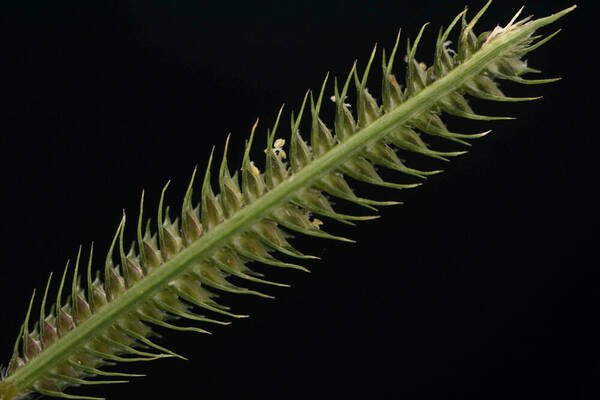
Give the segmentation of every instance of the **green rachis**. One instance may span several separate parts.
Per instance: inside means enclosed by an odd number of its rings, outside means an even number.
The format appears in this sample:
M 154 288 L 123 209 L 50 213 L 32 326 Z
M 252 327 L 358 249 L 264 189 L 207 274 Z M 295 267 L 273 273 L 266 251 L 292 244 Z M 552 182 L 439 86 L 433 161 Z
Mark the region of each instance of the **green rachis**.
M 219 192 L 211 187 L 211 156 L 200 189 L 199 203 L 193 203 L 192 193 L 197 184 L 194 172 L 177 218 L 163 208 L 164 189 L 159 204 L 156 233 L 144 220 L 142 195 L 134 242 L 126 247 L 124 243 L 125 215 L 118 227 L 102 268 L 97 268 L 93 248 L 78 253 L 75 261 L 60 274 L 57 301 L 50 307 L 48 297 L 52 276 L 42 294 L 42 300 L 35 313 L 33 296 L 12 356 L 0 383 L 0 400 L 10 400 L 34 393 L 67 398 L 96 398 L 65 393 L 66 388 L 80 385 L 119 382 L 121 378 L 135 375 L 105 370 L 106 364 L 180 356 L 150 339 L 153 326 L 204 332 L 202 328 L 174 325 L 173 317 L 208 323 L 227 324 L 226 319 L 242 317 L 215 301 L 215 293 L 222 292 L 269 295 L 235 285 L 226 279 L 231 276 L 266 285 L 280 285 L 251 270 L 247 264 L 258 262 L 277 267 L 305 270 L 301 265 L 279 260 L 277 254 L 300 260 L 310 258 L 292 247 L 288 241 L 291 232 L 328 239 L 347 240 L 327 232 L 321 227 L 328 218 L 347 223 L 374 218 L 340 214 L 334 210 L 328 197 L 336 197 L 359 205 L 374 212 L 376 207 L 397 204 L 358 197 L 348 184 L 348 178 L 386 187 L 405 189 L 418 185 L 385 182 L 376 171 L 376 167 L 385 167 L 419 179 L 440 171 L 422 171 L 408 167 L 396 154 L 397 149 L 444 160 L 464 152 L 442 152 L 432 149 L 421 140 L 420 134 L 434 135 L 463 145 L 488 133 L 462 134 L 450 132 L 440 117 L 445 113 L 469 119 L 485 120 L 504 119 L 475 114 L 464 95 L 495 101 L 526 101 L 536 99 L 506 97 L 497 86 L 498 79 L 527 84 L 547 83 L 555 79 L 527 80 L 522 75 L 537 71 L 527 66 L 523 56 L 548 41 L 555 34 L 542 38 L 533 34 L 536 30 L 557 20 L 576 7 L 537 20 L 513 18 L 508 25 L 477 35 L 472 30 L 489 3 L 469 21 L 463 11 L 438 35 L 432 66 L 427 66 L 414 58 L 423 31 L 407 47 L 405 85 L 400 85 L 392 72 L 399 41 L 388 55 L 383 50 L 381 104 L 367 91 L 366 82 L 377 53 L 374 49 L 364 73 L 359 74 L 354 65 L 346 79 L 333 82 L 333 99 L 336 107 L 335 119 L 327 124 L 318 117 L 330 79 L 325 79 L 319 91 L 307 93 L 296 117 L 292 112 L 288 149 L 284 150 L 285 140 L 279 136 L 280 110 L 274 126 L 267 134 L 266 159 L 261 171 L 250 158 L 256 123 L 247 142 L 240 172 L 232 174 L 227 164 L 227 145 L 218 170 Z M 356 115 L 344 101 L 351 87 L 356 89 Z M 461 26 L 455 51 L 449 48 L 449 35 L 457 25 Z M 300 136 L 301 121 L 304 115 L 310 116 L 309 138 Z M 69 286 L 71 294 L 65 299 L 65 285 Z M 39 311 L 39 322 L 32 323 Z

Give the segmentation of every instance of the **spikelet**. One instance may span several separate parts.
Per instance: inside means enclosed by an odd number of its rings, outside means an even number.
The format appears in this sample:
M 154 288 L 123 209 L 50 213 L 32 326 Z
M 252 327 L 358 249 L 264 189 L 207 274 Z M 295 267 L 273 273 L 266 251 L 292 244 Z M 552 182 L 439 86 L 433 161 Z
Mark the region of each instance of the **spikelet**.
M 441 117 L 443 113 L 475 120 L 495 120 L 508 118 L 479 115 L 468 104 L 465 94 L 478 98 L 497 101 L 528 101 L 536 99 L 506 97 L 498 87 L 497 80 L 502 79 L 525 84 L 549 83 L 556 79 L 526 80 L 521 75 L 533 71 L 521 58 L 554 36 L 538 41 L 529 33 L 486 62 L 485 66 L 419 112 L 413 112 L 399 124 L 390 123 L 378 133 L 378 139 L 361 146 L 348 157 L 327 161 L 341 148 L 367 129 L 374 129 L 397 108 L 420 96 L 427 88 L 469 62 L 482 48 L 491 47 L 509 33 L 529 27 L 529 18 L 515 23 L 518 15 L 506 26 L 477 36 L 473 31 L 473 27 L 490 3 L 468 22 L 465 9 L 437 37 L 434 61 L 431 67 L 417 61 L 415 55 L 425 26 L 407 49 L 405 87 L 400 85 L 392 71 L 400 39 L 399 34 L 389 59 L 383 51 L 381 106 L 366 88 L 367 79 L 377 53 L 374 49 L 362 77 L 354 66 L 341 84 L 335 79 L 332 100 L 337 108 L 332 130 L 319 117 L 328 79 L 324 81 L 318 93 L 307 92 L 297 116 L 291 115 L 291 135 L 287 140 L 279 136 L 280 110 L 273 127 L 267 134 L 264 171 L 260 170 L 250 158 L 256 123 L 246 144 L 241 170 L 232 174 L 227 162 L 228 140 L 218 171 L 218 193 L 211 185 L 213 154 L 209 160 L 201 186 L 199 204 L 191 200 L 197 179 L 194 171 L 177 218 L 163 205 L 168 184 L 163 189 L 159 204 L 156 233 L 144 219 L 144 194 L 137 219 L 136 241 L 126 248 L 124 242 L 126 215 L 119 223 L 101 269 L 96 269 L 93 244 L 87 251 L 80 248 L 73 265 L 67 264 L 58 281 L 58 294 L 52 307 L 47 307 L 49 292 L 53 279 L 51 275 L 43 293 L 37 322 L 33 323 L 34 291 L 6 373 L 1 371 L 0 399 L 9 400 L 33 393 L 73 399 L 92 399 L 96 397 L 67 394 L 64 390 L 74 386 L 118 383 L 139 375 L 106 371 L 102 367 L 119 362 L 148 361 L 166 357 L 185 358 L 152 340 L 154 326 L 208 334 L 204 328 L 174 324 L 174 318 L 209 324 L 229 324 L 230 319 L 243 318 L 215 299 L 222 292 L 270 297 L 268 293 L 233 284 L 229 277 L 272 286 L 288 286 L 267 279 L 249 267 L 254 261 L 276 267 L 307 271 L 304 266 L 279 260 L 275 255 L 280 254 L 300 260 L 316 258 L 296 250 L 287 240 L 295 233 L 333 240 L 351 241 L 326 231 L 323 219 L 332 219 L 349 225 L 378 217 L 348 215 L 335 211 L 330 196 L 357 204 L 374 213 L 377 207 L 398 204 L 392 201 L 380 201 L 357 196 L 347 181 L 347 177 L 378 186 L 400 189 L 415 188 L 418 182 L 408 184 L 384 181 L 376 169 L 382 167 L 400 172 L 415 180 L 442 172 L 419 170 L 406 165 L 395 152 L 399 149 L 445 161 L 465 151 L 443 152 L 430 148 L 421 138 L 421 134 L 439 137 L 464 145 L 489 133 L 466 134 L 449 131 Z M 282 185 L 303 178 L 302 172 L 316 163 L 330 166 L 303 181 L 288 195 L 270 200 Z M 306 108 L 310 111 L 311 119 L 309 143 L 300 134 L 300 124 Z M 356 115 L 344 101 L 352 84 L 357 93 Z M 448 37 L 459 22 L 461 26 L 457 50 L 450 49 Z M 246 224 L 244 210 L 251 205 L 265 215 Z M 207 241 L 204 252 L 190 252 L 203 240 Z M 573 8 L 548 18 L 542 25 L 553 22 Z M 70 285 L 70 296 L 64 301 L 65 285 Z M 275 205 L 261 207 L 269 201 Z

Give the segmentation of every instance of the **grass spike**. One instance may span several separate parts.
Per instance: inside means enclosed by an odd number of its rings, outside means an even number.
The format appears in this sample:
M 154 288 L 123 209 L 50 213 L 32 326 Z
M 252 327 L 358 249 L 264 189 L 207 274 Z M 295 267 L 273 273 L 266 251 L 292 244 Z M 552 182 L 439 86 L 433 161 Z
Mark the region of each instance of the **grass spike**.
M 119 327 L 123 332 L 147 346 L 163 352 L 177 358 L 184 360 L 189 360 L 187 358 L 176 353 L 170 350 L 151 341 L 144 336 L 136 332 L 126 328 L 119 326 Z M 120 374 L 116 375 L 111 376 L 145 376 L 143 375 L 137 375 Z
M 25 319 L 23 324 L 22 341 L 22 349 L 23 353 L 26 357 L 29 352 L 29 320 L 33 305 L 36 293 L 36 290 L 34 289 L 31 297 Z
M 195 182 L 195 178 L 197 170 L 197 166 L 195 166 L 186 191 L 183 202 L 182 206 L 181 217 L 182 228 L 182 232 L 187 232 L 188 225 L 187 219 L 185 214 L 192 208 L 192 200 L 193 186 Z
M 383 57 L 383 108 L 367 90 L 366 83 L 375 50 L 371 55 L 362 79 L 358 79 L 355 61 L 340 91 L 336 78 L 333 85 L 336 108 L 333 135 L 319 116 L 327 80 L 326 76 L 316 101 L 311 91 L 306 93 L 299 113 L 291 118 L 293 161 L 283 155 L 283 139 L 275 140 L 282 109 L 278 113 L 274 127 L 267 132 L 266 167 L 264 174 L 250 161 L 250 151 L 258 121 L 253 126 L 244 151 L 241 189 L 235 173 L 232 177 L 227 166 L 228 138 L 219 174 L 221 193 L 214 193 L 210 183 L 213 147 L 202 185 L 200 204 L 193 206 L 191 198 L 195 170 L 183 201 L 181 228 L 187 230 L 186 216 L 201 210 L 194 240 L 183 239 L 178 217 L 173 222 L 163 205 L 167 184 L 161 192 L 158 213 L 157 239 L 147 219 L 146 230 L 142 232 L 144 191 L 141 198 L 135 245 L 127 254 L 124 249 L 125 216 L 121 220 L 104 261 L 104 281 L 98 276 L 93 282 L 91 273 L 93 243 L 90 252 L 87 276 L 88 301 L 92 304 L 90 313 L 79 282 L 80 246 L 75 264 L 70 304 L 62 305 L 61 298 L 69 263 L 65 266 L 52 316 L 45 318 L 45 306 L 50 279 L 47 284 L 40 313 L 39 329 L 29 330 L 29 320 L 34 300 L 33 296 L 16 342 L 7 377 L 0 377 L 0 400 L 13 400 L 34 393 L 73 399 L 93 399 L 64 393 L 63 389 L 88 383 L 87 378 L 104 374 L 95 367 L 103 363 L 147 361 L 178 355 L 149 340 L 152 325 L 178 330 L 209 333 L 201 328 L 176 326 L 166 321 L 179 318 L 225 324 L 191 312 L 194 306 L 232 317 L 243 318 L 215 300 L 222 291 L 269 296 L 253 290 L 239 287 L 228 281 L 231 276 L 259 283 L 282 286 L 247 268 L 244 263 L 253 261 L 277 267 L 308 270 L 302 266 L 278 260 L 271 253 L 278 251 L 289 256 L 301 255 L 287 243 L 288 230 L 309 236 L 353 242 L 321 230 L 322 223 L 315 215 L 327 215 L 345 222 L 372 218 L 350 216 L 334 212 L 328 194 L 369 207 L 393 204 L 358 198 L 344 180 L 348 177 L 379 186 L 401 189 L 419 186 L 384 181 L 375 168 L 379 166 L 418 176 L 425 176 L 438 171 L 420 171 L 405 165 L 395 154 L 396 148 L 441 158 L 458 155 L 459 151 L 435 152 L 419 139 L 416 130 L 462 144 L 488 133 L 470 135 L 451 132 L 441 118 L 442 111 L 465 118 L 489 120 L 499 118 L 479 115 L 471 109 L 463 95 L 470 90 L 473 95 L 495 101 L 517 101 L 502 94 L 495 83 L 499 78 L 525 84 L 549 83 L 557 79 L 525 80 L 521 75 L 534 71 L 519 57 L 547 42 L 548 38 L 535 42 L 534 32 L 572 11 L 572 7 L 544 18 L 517 20 L 519 13 L 503 28 L 478 36 L 472 30 L 489 5 L 489 1 L 469 23 L 464 12 L 460 13 L 445 31 L 440 29 L 433 66 L 428 68 L 414 59 L 426 25 L 422 27 L 414 43 L 408 45 L 407 89 L 402 89 L 391 73 L 399 36 L 389 58 Z M 301 120 L 310 94 L 312 150 L 299 136 Z M 350 81 L 353 77 L 358 89 L 358 121 L 345 101 Z M 462 24 L 457 53 L 450 49 L 446 39 L 460 19 Z M 45 345 L 44 334 L 55 328 L 52 324 L 58 325 L 56 339 L 50 347 Z M 223 188 L 240 197 L 238 207 L 224 200 L 227 195 Z M 118 266 L 112 258 L 117 238 L 119 242 Z M 226 250 L 235 255 L 235 259 L 217 259 Z M 293 167 L 296 158 L 303 156 L 301 168 Z M 162 352 L 155 354 L 140 350 L 149 347 Z M 369 117 L 367 125 L 361 117 L 363 113 Z M 534 100 L 527 96 L 517 100 Z
M 194 183 L 196 179 L 196 173 L 198 170 L 198 166 L 196 165 L 193 172 L 192 171 L 192 176 L 190 179 L 190 183 L 189 183 L 183 199 L 183 205 L 181 213 L 181 220 L 183 225 L 185 219 L 183 216 L 185 212 L 186 211 L 191 207 L 192 201 L 192 195 L 193 191 Z
M 224 315 L 234 318 L 239 319 L 248 318 L 250 315 L 245 315 L 235 314 L 228 312 L 226 308 L 222 308 L 218 307 L 198 301 L 196 298 L 181 290 L 177 288 L 171 288 L 171 290 L 174 290 L 177 295 L 186 301 L 199 307 L 208 310 Z M 225 322 L 215 322 L 223 325 L 227 325 L 231 323 Z
M 473 18 L 464 28 L 461 33 L 461 37 L 460 40 L 462 41 L 466 41 L 469 34 L 472 34 L 473 29 L 479 20 L 487 10 L 491 4 L 493 0 L 489 0 L 480 10 Z M 466 16 L 466 12 L 462 14 L 464 15 L 462 16 Z
M 224 147 L 222 159 L 219 170 L 219 182 L 220 188 L 222 193 L 225 192 L 225 188 L 226 178 L 230 178 L 230 175 L 227 162 L 227 157 L 231 132 L 226 137 L 225 145 Z
M 131 287 L 135 281 L 132 275 L 131 269 L 124 250 L 124 229 L 126 222 L 126 215 L 125 210 L 123 210 L 122 221 L 123 227 L 119 233 L 119 257 L 121 265 L 123 276 L 125 280 L 127 287 Z
M 443 43 L 447 41 L 449 36 L 451 32 L 459 21 L 465 16 L 468 10 L 465 8 L 462 12 L 457 15 L 450 24 L 444 31 L 440 38 L 440 42 Z M 438 54 L 438 57 L 442 55 Z
M 406 80 L 407 92 L 409 97 L 413 96 L 418 90 L 414 81 L 417 78 L 418 74 L 417 68 L 420 68 L 417 63 L 415 58 L 417 49 L 420 42 L 423 34 L 425 30 L 429 23 L 422 24 L 422 26 L 417 36 L 413 45 L 410 44 L 410 38 L 407 42 L 407 56 L 406 60 L 408 68 L 406 75 Z
M 395 61 L 396 55 L 397 50 L 399 46 L 401 34 L 401 28 L 397 34 L 395 43 L 393 47 L 388 61 L 386 57 L 385 49 L 383 49 L 382 54 L 382 67 L 383 71 L 382 84 L 382 95 L 383 105 L 386 111 L 390 112 L 393 107 L 390 101 L 391 95 L 391 89 L 390 87 L 392 78 L 394 81 L 395 79 L 392 74 L 392 69 Z
M 210 332 L 199 328 L 193 327 L 184 327 L 176 326 L 158 319 L 152 317 L 147 315 L 140 314 L 140 319 L 151 323 L 155 325 L 160 326 L 164 328 L 167 328 L 178 331 L 187 331 L 205 334 L 211 334 Z M 157 358 L 165 357 L 165 355 L 161 355 Z
M 246 143 L 244 154 L 242 165 L 242 172 L 246 172 L 249 168 L 250 164 L 250 153 L 256 128 L 257 128 L 259 120 L 257 119 L 252 127 L 251 131 L 250 136 Z M 283 109 L 284 105 L 283 106 L 282 104 L 281 109 Z
M 108 381 L 89 381 L 82 379 L 72 377 L 67 375 L 52 373 L 51 375 L 59 380 L 76 385 L 98 385 L 103 384 L 124 383 L 128 383 L 129 381 L 122 380 Z
M 365 92 L 367 81 L 372 63 L 375 57 L 377 49 L 377 44 L 375 44 L 369 59 L 361 80 L 359 80 L 357 71 L 358 70 L 354 69 L 354 75 L 357 92 L 357 112 L 359 119 L 359 126 L 365 126 L 367 121 L 364 121 L 365 107 Z
M 298 132 L 300 124 L 301 121 L 304 114 L 305 107 L 308 97 L 311 92 L 312 91 L 308 90 L 303 98 L 298 116 L 295 120 L 292 117 L 292 133 L 294 132 Z
M 253 201 L 255 195 L 251 190 L 245 190 L 251 186 L 251 182 L 262 183 L 262 182 L 259 178 L 260 172 L 250 159 L 250 152 L 252 147 L 254 136 L 259 121 L 257 118 L 251 129 L 250 138 L 246 141 L 241 171 L 242 173 L 242 186 L 244 190 L 243 194 L 247 202 Z M 256 188 L 260 192 L 262 192 L 262 186 Z
M 267 147 L 265 151 L 266 154 L 265 159 L 265 176 L 267 181 L 267 185 L 273 185 L 272 181 L 274 172 L 273 165 L 273 158 L 272 158 L 274 142 L 277 131 L 283 110 L 284 107 L 283 104 L 278 113 L 274 124 L 272 129 L 267 131 Z
M 208 163 L 206 169 L 202 186 L 201 199 L 202 197 L 201 206 L 201 218 L 203 225 L 209 229 L 212 227 L 209 223 L 208 197 L 212 193 L 211 182 L 211 169 L 214 151 L 216 147 L 212 147 Z
M 531 80 L 525 79 L 518 77 L 502 75 L 501 78 L 512 81 L 518 83 L 528 85 L 536 85 L 552 83 L 562 80 L 562 78 L 553 78 L 545 79 Z
M 534 44 L 530 46 L 529 46 L 521 52 L 521 55 L 524 55 L 539 48 L 548 42 L 562 31 L 562 29 L 559 29 L 555 31 L 555 32 L 540 40 Z
M 123 352 L 127 354 L 131 354 L 139 356 L 152 358 L 158 356 L 165 357 L 168 355 L 164 354 L 156 354 L 143 351 L 135 349 L 132 347 L 110 338 L 106 336 L 99 338 L 100 341 L 113 347 L 117 349 L 121 352 Z
M 40 317 L 38 327 L 40 334 L 40 338 L 43 338 L 45 333 L 45 328 L 44 324 L 46 317 L 46 303 L 49 289 L 52 279 L 53 273 L 51 272 L 48 279 L 44 292 L 41 305 L 40 308 Z
M 228 265 L 217 260 L 215 260 L 215 264 L 217 264 L 219 268 L 226 272 L 238 277 L 244 279 L 251 281 L 265 284 L 280 287 L 290 287 L 290 285 L 266 280 L 237 271 L 229 267 Z M 293 257 L 294 253 L 290 252 L 285 254 L 287 254 Z M 316 258 L 318 257 L 306 256 L 304 257 L 311 258 Z
M 88 300 L 93 311 L 95 311 L 96 306 L 94 302 L 93 288 L 92 271 L 92 267 L 94 244 L 92 241 L 90 249 L 88 260 L 87 271 L 86 275 L 87 279 L 87 288 Z
M 264 298 L 273 299 L 275 297 L 260 292 L 238 287 L 234 285 L 228 284 L 230 285 L 220 283 L 208 278 L 198 274 L 195 274 L 198 279 L 203 283 L 208 286 L 226 292 L 237 294 L 244 294 L 253 295 Z
M 514 120 L 516 118 L 512 117 L 487 116 L 472 113 L 455 108 L 448 107 L 446 106 L 442 106 L 442 109 L 449 114 L 459 117 L 472 120 L 485 121 Z
M 391 201 L 379 201 L 373 200 L 366 198 L 362 198 L 355 195 L 350 195 L 346 193 L 324 185 L 319 183 L 318 188 L 334 196 L 347 201 L 352 202 L 376 212 L 378 211 L 377 206 L 390 206 L 399 205 L 403 202 Z
M 143 242 L 143 235 L 142 231 L 143 225 L 143 218 L 144 196 L 144 191 L 143 189 L 140 198 L 139 212 L 138 216 L 137 233 L 137 240 L 140 262 L 140 264 L 145 274 L 149 273 L 146 267 L 146 263 L 145 250 Z
M 297 118 L 294 118 L 294 114 L 292 111 L 291 115 L 290 128 L 291 128 L 290 139 L 290 162 L 293 172 L 301 168 L 301 166 L 296 163 L 292 162 L 300 157 L 298 146 L 300 146 L 299 141 L 302 141 L 299 130 L 301 120 L 304 114 L 305 106 L 308 98 L 312 91 L 308 90 L 305 95 L 302 102 Z
M 344 237 L 338 236 L 333 235 L 321 230 L 303 228 L 289 224 L 289 223 L 279 218 L 275 218 L 278 223 L 283 226 L 291 230 L 304 234 L 308 236 L 312 236 L 327 239 L 335 240 L 350 243 L 355 243 L 355 241 Z
M 398 47 L 399 47 L 400 40 L 401 34 L 401 30 L 400 28 L 396 37 L 395 43 L 386 66 L 385 75 L 386 76 L 387 76 L 391 73 L 394 63 Z
M 313 153 L 316 155 L 321 154 L 321 150 L 319 147 L 319 115 L 322 103 L 324 93 L 327 83 L 329 76 L 328 72 L 325 77 L 321 86 L 317 100 L 315 105 L 313 97 L 312 92 L 310 93 L 311 105 L 311 144 L 313 148 Z
M 335 95 L 336 111 L 336 116 L 339 115 L 338 119 L 339 118 L 343 118 L 343 109 L 345 104 L 344 102 L 346 98 L 350 83 L 351 80 L 354 76 L 355 70 L 356 72 L 357 61 L 354 61 L 353 65 L 346 79 L 341 93 L 337 94 L 337 79 L 336 82 L 336 91 Z
M 69 365 L 73 367 L 81 370 L 88 374 L 102 376 L 128 377 L 143 377 L 147 375 L 141 374 L 122 373 L 116 372 L 110 372 L 104 371 L 94 368 L 69 360 Z
M 14 344 L 13 349 L 12 355 L 7 369 L 8 373 L 12 373 L 15 369 L 17 365 L 17 359 L 18 361 L 20 343 L 23 335 L 24 329 L 24 325 L 22 324 Z
M 189 319 L 191 320 L 205 322 L 212 322 L 210 323 L 221 322 L 211 319 L 207 318 L 203 316 L 177 309 L 159 300 L 155 300 L 155 304 L 161 309 L 176 317 Z
M 121 219 L 110 246 L 107 255 L 105 262 L 104 280 L 105 288 L 104 288 L 106 293 L 109 297 L 113 297 L 112 289 L 115 289 L 111 287 L 111 275 L 113 264 L 113 254 L 114 248 L 124 223 L 123 219 Z
M 67 394 L 63 392 L 49 390 L 40 388 L 36 388 L 36 392 L 46 396 L 53 397 L 68 399 L 73 400 L 105 400 L 105 398 L 89 396 L 73 395 Z
M 475 26 L 480 19 L 490 6 L 492 4 L 492 0 L 489 0 L 478 12 L 469 23 L 465 29 L 465 31 L 472 31 Z M 520 10 L 517 15 L 518 16 L 519 15 L 521 11 Z M 524 8 L 522 6 L 521 10 Z
M 165 239 L 163 220 L 164 217 L 163 212 L 163 206 L 165 194 L 168 187 L 170 183 L 170 179 L 164 186 L 161 192 L 158 208 L 157 217 L 157 227 L 159 242 L 160 249 L 163 259 L 167 259 L 168 256 L 166 248 Z
M 78 293 L 79 268 L 82 248 L 81 244 L 78 249 L 75 265 L 73 273 L 72 283 L 71 300 L 71 306 L 73 315 L 76 316 L 78 315 L 78 303 L 77 299 Z
M 64 286 L 66 276 L 68 269 L 70 260 L 69 262 L 68 260 L 64 269 L 60 284 L 59 285 L 59 289 L 57 294 L 56 307 L 56 320 L 58 321 L 60 318 L 60 313 L 62 309 L 61 301 L 63 288 Z
M 525 102 L 538 100 L 544 97 L 543 96 L 531 97 L 517 97 L 501 96 L 490 94 L 474 88 L 466 87 L 466 92 L 472 96 L 475 97 L 486 100 L 502 102 Z
M 467 11 L 466 7 L 462 12 L 458 14 L 446 29 L 442 31 L 443 28 L 440 29 L 440 33 L 437 41 L 436 46 L 434 61 L 434 69 L 435 73 L 439 76 L 445 72 L 445 68 L 443 64 L 446 49 L 446 45 L 450 34 L 454 28 L 461 19 L 465 17 Z
M 150 357 L 123 357 L 112 354 L 107 353 L 86 347 L 87 348 L 82 349 L 87 353 L 94 356 L 105 360 L 119 362 L 132 362 L 149 361 L 153 361 L 161 358 L 165 358 L 167 356 L 160 354 Z

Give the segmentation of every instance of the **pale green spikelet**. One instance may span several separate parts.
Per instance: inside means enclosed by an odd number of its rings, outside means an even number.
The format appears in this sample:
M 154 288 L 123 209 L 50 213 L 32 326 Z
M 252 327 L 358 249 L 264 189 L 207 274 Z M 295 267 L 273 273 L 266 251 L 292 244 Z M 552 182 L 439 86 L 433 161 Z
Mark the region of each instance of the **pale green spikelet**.
M 555 79 L 527 80 L 521 76 L 534 70 L 521 58 L 551 38 L 532 37 L 536 30 L 559 19 L 576 7 L 536 20 L 513 18 L 508 25 L 477 35 L 472 29 L 490 4 L 468 21 L 464 10 L 445 29 L 438 32 L 433 65 L 429 67 L 414 58 L 425 26 L 407 47 L 405 86 L 401 85 L 392 72 L 399 45 L 400 34 L 388 58 L 383 50 L 381 106 L 365 86 L 377 54 L 374 49 L 364 72 L 360 75 L 354 64 L 345 80 L 333 80 L 333 97 L 336 109 L 335 120 L 328 125 L 319 117 L 329 80 L 327 76 L 318 92 L 307 92 L 298 113 L 291 115 L 291 134 L 284 138 L 281 132 L 283 110 L 279 110 L 273 128 L 267 131 L 264 172 L 250 158 L 257 123 L 253 127 L 245 147 L 241 170 L 232 172 L 227 163 L 228 140 L 217 172 L 218 192 L 211 185 L 213 152 L 199 187 L 194 170 L 179 213 L 164 207 L 168 183 L 161 193 L 155 233 L 144 219 L 144 194 L 141 198 L 134 243 L 125 247 L 126 215 L 121 219 L 101 268 L 93 267 L 99 261 L 92 244 L 87 251 L 81 246 L 74 262 L 67 264 L 60 278 L 57 298 L 49 311 L 46 305 L 52 280 L 50 275 L 42 297 L 38 321 L 33 323 L 35 291 L 6 371 L 1 371 L 0 400 L 11 400 L 32 393 L 74 399 L 92 399 L 96 397 L 67 394 L 64 390 L 74 386 L 118 383 L 138 375 L 102 369 L 117 362 L 147 361 L 167 357 L 185 358 L 151 339 L 154 326 L 207 334 L 209 324 L 230 324 L 230 319 L 245 318 L 214 299 L 221 292 L 269 297 L 268 286 L 288 286 L 269 280 L 249 267 L 253 261 L 276 267 L 306 271 L 301 260 L 316 258 L 296 250 L 289 242 L 292 232 L 341 241 L 352 241 L 325 231 L 323 220 L 332 219 L 349 225 L 378 217 L 376 207 L 400 204 L 394 201 L 379 201 L 358 196 L 349 185 L 347 177 L 378 186 L 400 189 L 416 188 L 421 180 L 440 171 L 419 170 L 406 165 L 395 152 L 399 149 L 445 161 L 465 151 L 438 151 L 427 146 L 419 134 L 434 135 L 464 145 L 489 133 L 458 133 L 450 131 L 441 118 L 443 113 L 475 120 L 499 120 L 507 117 L 478 115 L 467 102 L 465 95 L 492 101 L 531 101 L 537 97 L 514 98 L 504 95 L 496 81 L 507 80 L 525 84 L 548 83 Z M 363 206 L 369 213 L 358 216 L 339 213 L 332 207 L 331 196 Z M 379 167 L 401 172 L 415 182 L 411 183 L 385 182 L 377 171 Z M 263 292 L 237 285 L 227 278 L 234 277 L 266 285 Z M 448 36 L 459 23 L 461 27 L 457 49 L 450 50 Z M 356 115 L 344 101 L 353 86 L 357 94 Z M 304 115 L 310 115 L 308 142 L 299 133 Z M 174 324 L 174 319 L 202 322 L 202 327 Z M 280 261 L 277 253 L 296 259 L 297 263 Z M 72 290 L 66 301 L 62 294 L 67 284 Z M 200 195 L 198 204 L 192 198 L 196 187 Z

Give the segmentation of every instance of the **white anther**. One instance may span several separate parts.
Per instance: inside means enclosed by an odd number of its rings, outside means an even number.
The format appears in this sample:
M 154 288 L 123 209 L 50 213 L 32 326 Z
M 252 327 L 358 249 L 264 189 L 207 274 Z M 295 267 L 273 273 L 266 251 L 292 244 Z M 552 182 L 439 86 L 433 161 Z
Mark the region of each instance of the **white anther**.
M 515 23 L 516 20 L 524 9 L 522 6 L 521 8 L 515 15 L 508 24 L 504 27 L 496 26 L 492 32 L 489 35 L 482 47 L 484 47 L 488 45 L 494 40 L 498 37 L 504 34 L 512 31 L 518 28 L 524 23 L 530 19 L 530 17 L 524 19 L 520 21 Z
M 249 169 L 252 174 L 256 176 L 258 176 L 260 174 L 260 170 L 254 165 L 254 162 L 250 161 L 249 165 Z
M 336 101 L 336 97 L 331 95 L 330 100 L 335 103 Z M 351 104 L 347 103 L 344 103 L 344 106 L 348 107 L 346 108 L 351 108 Z M 345 98 L 344 99 L 345 101 Z
M 317 218 L 314 218 L 311 222 L 311 224 L 314 228 L 319 230 L 321 225 L 323 225 L 323 221 Z
M 281 150 L 282 148 L 285 144 L 285 139 L 284 139 L 278 138 L 280 139 L 275 140 L 274 144 L 274 148 L 277 149 Z
M 280 139 L 275 140 L 273 147 L 273 151 L 277 158 L 281 160 L 286 160 L 287 156 L 286 152 L 282 149 L 285 144 L 285 139 L 278 138 Z

